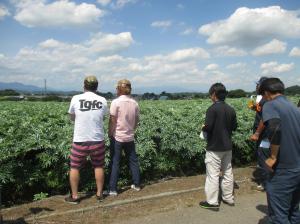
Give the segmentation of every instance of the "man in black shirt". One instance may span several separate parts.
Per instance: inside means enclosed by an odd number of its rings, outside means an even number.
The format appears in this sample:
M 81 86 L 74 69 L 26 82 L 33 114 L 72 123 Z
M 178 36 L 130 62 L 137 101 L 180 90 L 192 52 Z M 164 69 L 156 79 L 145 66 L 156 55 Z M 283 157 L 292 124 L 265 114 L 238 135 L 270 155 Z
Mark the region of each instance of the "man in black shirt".
M 265 167 L 264 162 L 269 153 L 269 141 L 268 141 L 262 120 L 262 110 L 263 106 L 266 101 L 260 94 L 259 96 L 259 89 L 262 82 L 268 78 L 266 77 L 261 77 L 257 83 L 256 81 L 256 93 L 258 94 L 256 99 L 256 103 L 254 105 L 252 109 L 256 111 L 255 120 L 254 119 L 253 129 L 253 133 L 250 137 L 250 141 L 251 140 L 256 142 L 255 147 L 255 153 L 257 157 L 258 165 L 257 173 L 259 174 L 259 178 L 257 179 L 258 183 L 257 187 L 256 185 L 256 190 L 260 191 L 264 191 L 265 189 L 265 183 L 269 176 L 269 172 L 268 171 Z
M 284 89 L 284 85 L 280 79 L 276 78 L 270 78 L 261 83 L 260 92 L 268 101 L 264 104 L 263 111 L 263 121 L 267 131 L 269 140 L 271 144 L 271 152 L 270 157 L 266 159 L 265 163 L 270 170 L 273 171 L 271 178 L 267 182 L 266 188 L 270 221 L 274 224 L 300 224 L 300 212 L 299 208 L 300 196 L 300 110 L 283 95 Z
M 222 196 L 222 201 L 229 205 L 234 206 L 233 187 L 234 183 L 231 163 L 232 155 L 232 142 L 231 140 L 232 132 L 236 130 L 237 126 L 236 114 L 233 108 L 226 104 L 225 100 L 227 93 L 225 86 L 220 83 L 214 83 L 209 90 L 210 97 L 213 102 L 213 104 L 207 109 L 205 121 L 202 131 L 207 133 L 207 145 L 205 159 L 207 177 L 206 178 L 205 187 L 206 201 L 201 201 L 199 205 L 203 208 L 206 208 L 215 210 L 219 210 L 219 202 L 218 198 L 219 194 L 219 176 L 221 170 L 224 175 L 221 182 Z

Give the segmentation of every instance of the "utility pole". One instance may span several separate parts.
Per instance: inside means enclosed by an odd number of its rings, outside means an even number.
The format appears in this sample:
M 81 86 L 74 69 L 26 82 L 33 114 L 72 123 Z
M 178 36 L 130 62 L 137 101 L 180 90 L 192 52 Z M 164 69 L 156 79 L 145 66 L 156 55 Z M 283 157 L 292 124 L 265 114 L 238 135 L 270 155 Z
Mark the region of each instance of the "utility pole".
M 48 80 L 44 79 L 44 94 L 46 97 L 47 93 L 47 81 Z

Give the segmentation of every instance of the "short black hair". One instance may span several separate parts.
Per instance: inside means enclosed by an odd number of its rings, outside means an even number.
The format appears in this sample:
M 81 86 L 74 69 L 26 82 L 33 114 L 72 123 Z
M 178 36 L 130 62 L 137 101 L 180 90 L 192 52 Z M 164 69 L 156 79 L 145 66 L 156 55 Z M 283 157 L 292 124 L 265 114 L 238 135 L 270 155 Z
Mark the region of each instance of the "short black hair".
M 283 94 L 285 88 L 283 82 L 278 78 L 269 78 L 265 80 L 260 84 L 259 91 L 258 91 L 260 95 L 264 95 L 266 91 L 271 92 L 269 93 L 274 94 L 278 93 Z
M 209 90 L 209 94 L 210 96 L 214 94 L 215 92 L 215 94 L 218 99 L 219 100 L 224 101 L 228 93 L 225 87 L 222 83 L 216 83 L 212 85 Z

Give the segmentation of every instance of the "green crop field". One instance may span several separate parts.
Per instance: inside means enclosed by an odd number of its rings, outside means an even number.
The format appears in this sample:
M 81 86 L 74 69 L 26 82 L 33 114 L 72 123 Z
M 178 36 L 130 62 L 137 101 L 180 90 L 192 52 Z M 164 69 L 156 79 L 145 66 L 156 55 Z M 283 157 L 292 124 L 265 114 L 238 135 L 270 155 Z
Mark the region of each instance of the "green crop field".
M 50 194 L 61 193 L 66 193 L 69 187 L 68 178 L 68 157 L 72 139 L 73 125 L 67 114 L 69 103 L 49 102 L 6 102 L 1 102 L 0 119 L 0 181 L 2 188 L 3 202 L 8 203 L 24 200 L 31 200 L 35 194 L 46 192 Z M 140 124 L 136 133 L 137 151 L 139 156 L 142 175 L 144 182 L 164 177 L 170 175 L 189 175 L 204 172 L 205 168 L 204 160 L 205 142 L 199 138 L 200 128 L 203 124 L 206 110 L 211 104 L 210 99 L 200 100 L 154 101 L 139 101 L 141 112 Z M 236 109 L 238 120 L 238 129 L 233 135 L 234 149 L 234 162 L 236 166 L 243 165 L 253 161 L 254 157 L 253 143 L 248 140 L 252 130 L 252 125 L 255 113 L 247 108 L 247 99 L 241 99 L 230 99 L 226 101 Z M 82 170 L 81 190 L 94 190 L 94 178 L 89 164 L 87 169 Z M 124 185 L 130 183 L 130 174 L 123 160 L 119 184 Z M 109 140 L 106 135 L 107 154 L 106 159 L 106 173 L 109 159 Z

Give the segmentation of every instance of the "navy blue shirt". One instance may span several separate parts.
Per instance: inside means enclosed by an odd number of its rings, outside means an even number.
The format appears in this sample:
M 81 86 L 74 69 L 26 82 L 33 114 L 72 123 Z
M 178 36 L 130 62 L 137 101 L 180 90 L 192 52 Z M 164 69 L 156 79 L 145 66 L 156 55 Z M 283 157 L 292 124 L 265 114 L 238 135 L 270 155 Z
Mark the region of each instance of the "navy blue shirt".
M 285 96 L 280 95 L 272 100 L 265 103 L 263 107 L 263 121 L 264 123 L 271 119 L 280 119 L 281 123 L 281 140 L 278 157 L 277 158 L 277 164 L 276 168 L 282 168 L 286 169 L 295 168 L 300 168 L 300 110 L 294 104 L 287 100 Z

